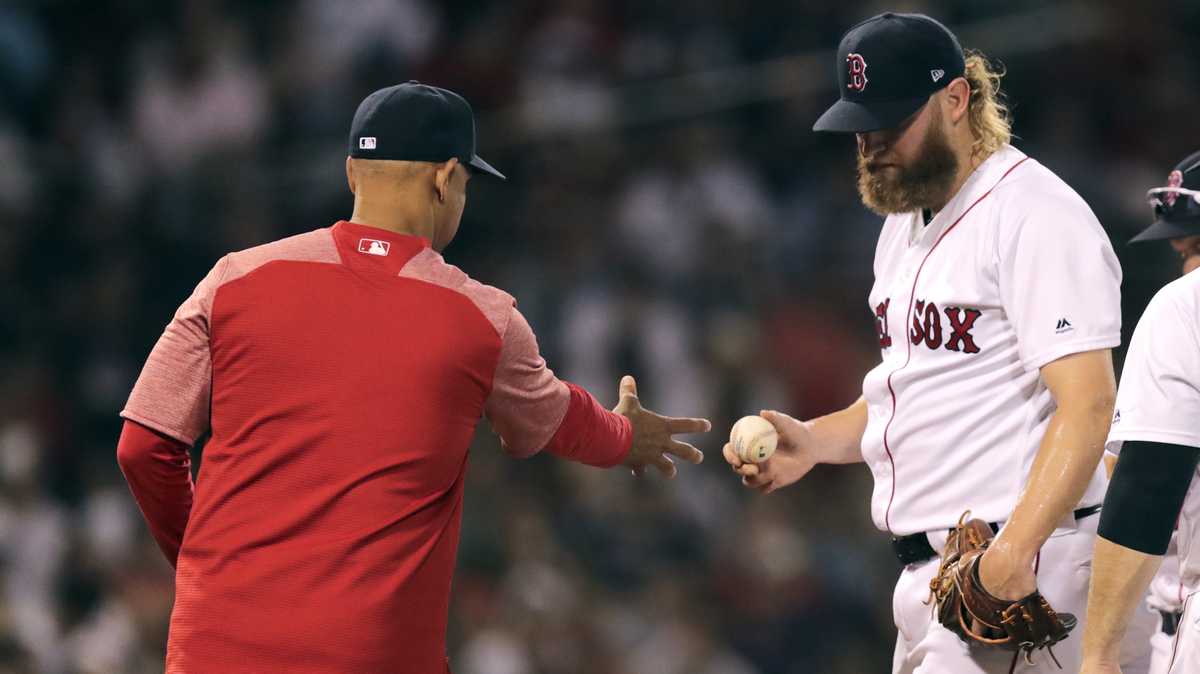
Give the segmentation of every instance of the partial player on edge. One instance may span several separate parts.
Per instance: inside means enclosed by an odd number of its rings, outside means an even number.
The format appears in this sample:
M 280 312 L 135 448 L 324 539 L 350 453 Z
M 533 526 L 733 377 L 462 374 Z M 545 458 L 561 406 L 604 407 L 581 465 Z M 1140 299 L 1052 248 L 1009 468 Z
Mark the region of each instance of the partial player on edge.
M 1150 640 L 1154 647 L 1151 674 L 1182 674 L 1200 671 L 1200 622 L 1196 618 L 1195 595 L 1200 586 L 1200 480 L 1195 480 L 1200 459 L 1200 274 L 1189 273 L 1200 268 L 1200 155 L 1199 151 L 1186 158 L 1169 174 L 1166 186 L 1150 189 L 1147 195 L 1157 220 L 1130 242 L 1168 240 L 1181 257 L 1184 276 L 1161 289 L 1146 308 L 1134 332 L 1124 366 L 1107 449 L 1119 455 L 1101 517 L 1084 639 L 1083 674 L 1114 674 L 1122 671 L 1118 663 L 1121 641 L 1147 589 L 1152 587 L 1148 602 L 1163 614 L 1161 630 Z M 1177 524 L 1177 570 L 1160 568 Z

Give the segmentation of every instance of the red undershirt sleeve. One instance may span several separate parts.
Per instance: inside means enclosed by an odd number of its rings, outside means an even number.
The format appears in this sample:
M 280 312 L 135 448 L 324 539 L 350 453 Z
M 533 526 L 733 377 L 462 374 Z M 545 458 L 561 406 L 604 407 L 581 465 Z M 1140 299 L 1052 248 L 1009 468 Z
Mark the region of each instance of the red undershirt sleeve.
M 600 467 L 611 467 L 624 461 L 632 443 L 632 428 L 628 419 L 605 409 L 584 389 L 556 378 L 541 356 L 533 331 L 524 317 L 514 307 L 504 332 L 500 356 L 494 377 L 492 390 L 485 407 L 485 412 L 508 452 L 514 456 L 525 457 L 544 450 L 566 459 Z
M 566 415 L 544 450 L 560 457 L 599 467 L 612 467 L 622 462 L 628 453 L 632 440 L 632 428 L 628 418 L 605 409 L 587 391 L 572 383 L 565 382 L 570 392 L 570 400 Z
M 132 493 L 158 545 L 170 563 L 175 566 L 192 505 L 194 488 L 191 473 L 189 447 L 180 441 L 128 420 L 124 424 L 117 448 L 117 458 Z

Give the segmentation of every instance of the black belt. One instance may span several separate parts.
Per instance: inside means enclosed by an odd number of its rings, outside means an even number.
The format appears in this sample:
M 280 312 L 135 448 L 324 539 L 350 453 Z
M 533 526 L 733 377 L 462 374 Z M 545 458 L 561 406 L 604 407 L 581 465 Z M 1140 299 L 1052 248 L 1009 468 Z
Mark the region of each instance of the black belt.
M 1182 611 L 1178 612 L 1159 611 L 1162 618 L 1161 625 L 1161 632 L 1169 636 L 1174 636 L 1178 628 L 1182 615 Z
M 929 542 L 928 535 L 925 531 L 900 537 L 893 537 L 891 542 L 894 553 L 903 565 L 913 564 L 937 557 L 938 555 Z M 1098 504 L 1074 510 L 1073 515 L 1075 520 L 1079 521 L 1100 511 L 1102 505 Z M 994 533 L 998 533 L 1000 527 L 999 523 L 988 523 Z

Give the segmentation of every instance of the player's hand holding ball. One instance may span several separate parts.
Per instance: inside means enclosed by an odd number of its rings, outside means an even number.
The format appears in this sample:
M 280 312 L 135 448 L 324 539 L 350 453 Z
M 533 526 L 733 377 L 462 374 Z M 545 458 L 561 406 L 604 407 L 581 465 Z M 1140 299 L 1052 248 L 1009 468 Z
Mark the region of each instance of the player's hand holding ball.
M 742 462 L 756 464 L 768 460 L 777 448 L 778 434 L 773 424 L 760 416 L 745 416 L 738 420 L 731 429 L 730 440 L 735 454 Z
M 734 471 L 741 475 L 743 483 L 766 494 L 795 482 L 804 476 L 817 462 L 814 458 L 812 433 L 806 424 L 788 415 L 773 411 L 763 411 L 760 415 L 743 417 L 731 428 L 730 441 L 724 445 L 723 455 Z

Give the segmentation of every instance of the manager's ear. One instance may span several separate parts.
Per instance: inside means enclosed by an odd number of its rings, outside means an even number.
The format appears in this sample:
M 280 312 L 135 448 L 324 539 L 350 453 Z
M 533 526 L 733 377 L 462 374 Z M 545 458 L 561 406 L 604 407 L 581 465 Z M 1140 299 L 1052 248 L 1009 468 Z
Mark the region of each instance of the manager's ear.
M 354 174 L 352 157 L 347 155 L 345 168 L 349 189 L 352 194 L 356 193 L 356 178 Z
M 458 158 L 452 158 L 444 163 L 435 165 L 436 167 L 434 175 L 434 186 L 440 202 L 444 203 L 446 200 L 455 168 L 458 164 Z

